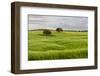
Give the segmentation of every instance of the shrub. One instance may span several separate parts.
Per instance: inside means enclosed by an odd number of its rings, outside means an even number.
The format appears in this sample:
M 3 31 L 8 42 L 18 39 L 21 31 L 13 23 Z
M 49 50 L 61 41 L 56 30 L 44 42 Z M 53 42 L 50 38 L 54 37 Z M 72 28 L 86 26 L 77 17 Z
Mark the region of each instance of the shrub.
M 53 33 L 48 29 L 44 29 L 43 32 L 44 35 L 47 36 L 51 35 Z
M 59 32 L 63 32 L 63 29 L 61 28 L 57 28 L 56 31 Z

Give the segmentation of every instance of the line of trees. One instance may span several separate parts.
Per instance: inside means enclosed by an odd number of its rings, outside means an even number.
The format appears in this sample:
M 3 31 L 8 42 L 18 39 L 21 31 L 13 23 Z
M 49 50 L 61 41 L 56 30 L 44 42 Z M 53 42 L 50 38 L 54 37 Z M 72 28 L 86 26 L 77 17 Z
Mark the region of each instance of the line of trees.
M 43 35 L 48 36 L 52 34 L 51 30 L 49 29 L 44 29 L 43 31 Z M 65 31 L 76 32 L 88 32 L 88 30 L 67 30 Z M 56 28 L 56 31 L 59 32 L 63 32 L 63 29 L 61 28 Z

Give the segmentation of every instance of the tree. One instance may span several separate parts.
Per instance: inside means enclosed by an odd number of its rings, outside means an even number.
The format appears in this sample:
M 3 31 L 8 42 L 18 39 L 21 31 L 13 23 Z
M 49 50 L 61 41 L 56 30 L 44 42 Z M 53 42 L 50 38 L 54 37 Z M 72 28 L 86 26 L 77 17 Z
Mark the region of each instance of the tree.
M 57 28 L 56 31 L 59 32 L 63 32 L 63 29 L 61 28 Z
M 53 33 L 48 29 L 44 29 L 43 32 L 44 35 L 47 36 L 51 35 Z

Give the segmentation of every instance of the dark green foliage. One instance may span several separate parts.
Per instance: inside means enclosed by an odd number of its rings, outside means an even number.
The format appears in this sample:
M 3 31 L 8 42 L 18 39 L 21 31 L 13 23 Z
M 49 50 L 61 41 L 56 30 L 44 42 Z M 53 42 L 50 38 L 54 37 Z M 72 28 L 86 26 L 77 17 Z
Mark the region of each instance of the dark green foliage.
M 43 31 L 43 35 L 48 36 L 52 34 L 52 32 L 48 29 L 44 29 Z
M 61 28 L 57 28 L 56 31 L 59 32 L 63 32 L 63 29 Z

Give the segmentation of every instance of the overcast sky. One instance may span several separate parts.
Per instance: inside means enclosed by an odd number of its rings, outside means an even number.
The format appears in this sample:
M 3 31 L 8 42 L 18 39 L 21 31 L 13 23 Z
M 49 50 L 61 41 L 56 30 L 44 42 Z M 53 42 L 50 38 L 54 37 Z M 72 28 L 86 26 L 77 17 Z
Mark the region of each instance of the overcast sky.
M 63 28 L 65 30 L 87 30 L 88 28 L 88 17 L 84 17 L 74 16 L 54 16 L 40 15 L 28 15 L 28 22 L 29 30 L 40 29 L 56 29 L 58 27 Z

